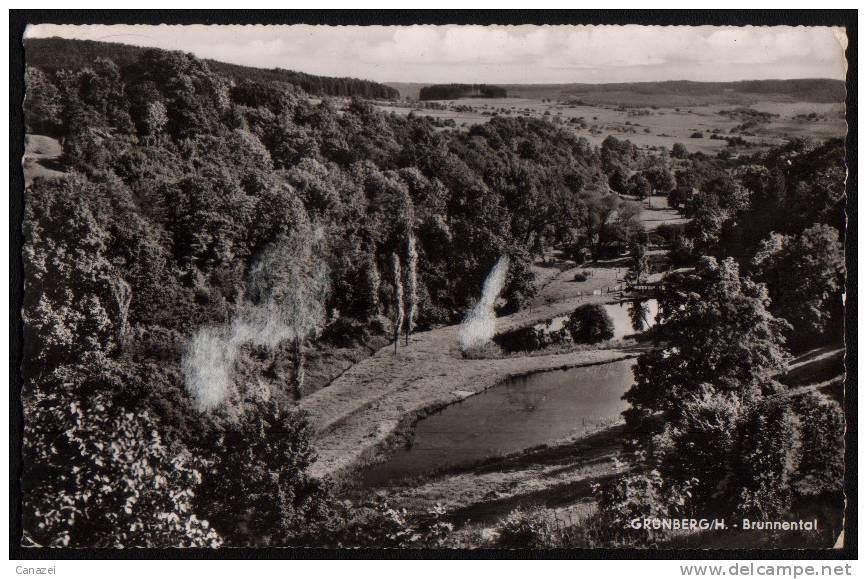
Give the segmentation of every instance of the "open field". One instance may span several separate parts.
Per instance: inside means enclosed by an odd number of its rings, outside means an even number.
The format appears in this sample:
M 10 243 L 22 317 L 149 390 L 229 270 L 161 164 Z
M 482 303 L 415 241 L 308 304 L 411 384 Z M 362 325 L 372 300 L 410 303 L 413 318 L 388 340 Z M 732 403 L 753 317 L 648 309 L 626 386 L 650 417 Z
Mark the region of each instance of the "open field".
M 801 101 L 822 103 L 841 102 L 845 99 L 845 87 L 842 81 L 818 78 L 780 80 L 758 80 L 735 82 L 707 82 L 673 81 L 610 83 L 510 84 L 498 84 L 509 96 L 530 99 L 550 99 L 554 100 L 572 98 L 596 105 L 654 106 L 695 106 L 718 103 L 745 105 L 759 101 L 766 101 L 786 103 Z M 418 99 L 422 88 L 428 85 L 421 83 L 389 82 L 388 86 L 398 91 L 401 99 Z
M 778 115 L 747 129 L 739 130 L 744 119 L 719 112 L 732 110 L 735 106 L 725 102 L 683 107 L 673 105 L 629 107 L 615 104 L 578 104 L 576 99 L 558 100 L 510 97 L 502 99 L 464 99 L 449 101 L 430 101 L 443 106 L 445 110 L 424 108 L 425 102 L 414 105 L 385 103 L 377 105 L 383 110 L 405 115 L 412 111 L 416 114 L 454 122 L 457 128 L 466 129 L 473 125 L 489 121 L 494 115 L 542 118 L 563 126 L 597 146 L 609 135 L 628 140 L 643 148 L 662 147 L 670 150 L 674 143 L 683 142 L 691 152 L 700 151 L 713 154 L 727 148 L 735 152 L 750 151 L 752 147 L 728 147 L 725 137 L 739 137 L 753 146 L 763 148 L 778 145 L 792 137 L 823 139 L 845 136 L 846 128 L 843 104 L 832 103 L 756 101 L 747 105 L 751 110 Z M 703 138 L 694 138 L 694 133 L 701 133 Z

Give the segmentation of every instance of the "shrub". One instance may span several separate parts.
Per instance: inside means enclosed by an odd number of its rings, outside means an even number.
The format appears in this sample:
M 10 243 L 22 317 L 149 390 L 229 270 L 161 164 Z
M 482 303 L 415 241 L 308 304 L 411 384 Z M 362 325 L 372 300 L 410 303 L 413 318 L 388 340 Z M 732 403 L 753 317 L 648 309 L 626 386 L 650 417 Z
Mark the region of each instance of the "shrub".
M 499 545 L 505 548 L 520 549 L 550 549 L 559 546 L 557 525 L 553 514 L 541 508 L 537 507 L 529 510 L 518 508 L 512 511 L 504 521 L 499 529 Z
M 671 150 L 671 155 L 673 158 L 677 158 L 681 159 L 689 157 L 689 152 L 683 143 L 678 142 L 674 144 Z
M 666 242 L 664 238 L 655 232 L 648 232 L 648 244 L 652 246 L 659 246 L 665 244 Z
M 664 536 L 665 530 L 649 528 L 634 528 L 632 524 L 635 520 L 649 518 L 665 518 L 679 514 L 678 508 L 684 504 L 689 492 L 689 488 L 673 487 L 665 488 L 662 476 L 658 470 L 652 470 L 646 473 L 625 475 L 614 480 L 609 484 L 595 489 L 599 505 L 598 520 L 600 539 L 613 546 L 648 546 L 659 542 Z
M 579 272 L 574 275 L 573 281 L 578 282 L 583 282 L 587 281 L 588 277 L 586 273 L 582 272 Z
M 661 224 L 654 232 L 667 243 L 672 243 L 683 236 L 684 230 L 685 229 L 683 224 L 671 224 L 667 223 L 665 224 Z
M 481 345 L 472 346 L 462 351 L 463 357 L 467 359 L 494 359 L 503 357 L 503 351 L 500 346 L 493 342 L 487 342 Z
M 798 470 L 798 480 L 795 486 L 796 491 L 803 496 L 813 496 L 828 492 L 839 492 L 842 488 L 844 472 L 844 438 L 845 422 L 843 412 L 839 404 L 820 394 L 812 392 L 794 400 L 794 406 L 802 424 L 800 462 Z
M 687 397 L 680 410 L 678 419 L 669 424 L 664 434 L 656 440 L 657 451 L 664 449 L 663 474 L 668 484 L 689 484 L 692 496 L 691 505 L 701 511 L 709 511 L 715 498 L 719 498 L 731 485 L 730 475 L 732 468 L 731 456 L 737 441 L 737 428 L 741 413 L 740 399 L 733 394 L 716 391 L 709 385 L 704 385 L 700 391 Z M 689 455 L 688 462 L 682 459 Z
M 757 402 L 747 409 L 739 427 L 739 443 L 735 451 L 734 460 L 735 486 L 739 488 L 736 511 L 746 516 L 758 516 L 771 517 L 778 516 L 789 508 L 791 500 L 792 480 L 796 471 L 800 452 L 799 427 L 797 418 L 790 408 L 790 401 L 784 397 L 770 397 Z
M 234 545 L 282 546 L 296 544 L 299 537 L 309 532 L 309 527 L 324 518 L 328 504 L 327 490 L 321 482 L 308 474 L 308 468 L 316 456 L 310 444 L 312 426 L 302 415 L 271 402 L 262 404 L 240 418 L 237 424 L 228 424 L 223 433 L 214 433 L 214 439 L 207 442 L 207 447 L 214 449 L 211 468 L 206 471 L 198 499 L 201 510 L 208 512 L 210 521 Z
M 322 548 L 402 548 L 415 547 L 442 548 L 451 537 L 454 529 L 453 524 L 444 521 L 445 510 L 439 503 L 417 518 L 411 519 L 405 509 L 394 507 L 384 500 L 378 501 L 355 506 L 348 501 L 335 504 L 329 520 L 324 524 L 311 527 L 308 539 L 309 544 Z
M 614 336 L 614 323 L 601 304 L 585 304 L 577 308 L 569 317 L 565 325 L 575 342 L 582 343 L 594 343 L 610 339 Z
M 92 389 L 100 383 L 99 378 L 79 383 L 81 376 L 67 368 L 53 376 L 51 384 L 42 384 L 23 399 L 27 420 L 25 436 L 22 522 L 25 536 L 31 542 L 46 547 L 120 548 L 131 545 L 143 547 L 218 547 L 223 540 L 207 522 L 199 518 L 193 506 L 193 498 L 201 480 L 203 462 L 182 445 L 166 441 L 158 431 L 159 425 L 147 411 L 131 411 L 115 403 L 109 395 Z M 80 388 L 90 388 L 86 393 L 74 391 Z
M 557 330 L 549 329 L 549 326 L 538 328 L 532 326 L 514 330 L 500 334 L 495 337 L 495 343 L 507 352 L 528 352 L 540 350 L 555 345 L 565 344 L 571 341 L 571 337 L 568 331 L 562 328 Z M 495 357 L 488 354 L 486 357 Z

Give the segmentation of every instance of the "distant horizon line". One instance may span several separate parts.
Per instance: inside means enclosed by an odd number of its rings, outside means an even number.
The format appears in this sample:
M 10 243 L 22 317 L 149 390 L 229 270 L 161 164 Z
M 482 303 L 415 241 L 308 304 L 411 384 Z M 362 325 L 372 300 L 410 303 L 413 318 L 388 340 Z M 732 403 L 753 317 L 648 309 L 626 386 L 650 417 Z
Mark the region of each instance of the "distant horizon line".
M 297 72 L 317 77 L 339 79 L 343 78 L 367 81 L 383 85 L 437 85 L 456 84 L 475 85 L 479 84 L 494 85 L 533 86 L 537 87 L 579 85 L 595 86 L 637 84 L 651 84 L 685 82 L 700 84 L 731 84 L 743 82 L 784 81 L 830 81 L 846 83 L 846 79 L 841 79 L 829 77 L 809 77 L 745 78 L 734 80 L 702 80 L 678 79 L 645 80 L 637 81 L 596 82 L 578 81 L 525 83 L 512 81 L 506 82 L 458 82 L 454 81 L 442 82 L 418 81 L 379 81 L 371 78 L 316 74 L 299 68 L 286 68 L 279 66 L 264 66 L 238 63 L 199 55 L 192 51 L 177 49 L 169 49 L 151 45 L 134 44 L 129 42 L 96 40 L 66 37 L 62 36 L 52 36 L 48 37 L 22 37 L 23 42 L 55 39 L 79 42 L 88 42 L 129 46 L 144 49 L 149 49 L 190 54 L 202 60 L 262 70 L 281 70 L 289 72 Z M 25 65 L 27 60 L 25 48 Z
M 496 86 L 501 85 L 510 86 L 536 86 L 540 87 L 555 86 L 581 85 L 596 86 L 631 84 L 629 85 L 644 84 L 681 83 L 685 82 L 697 84 L 731 84 L 747 82 L 796 81 L 829 81 L 845 83 L 845 80 L 828 77 L 793 77 L 791 78 L 750 78 L 735 80 L 707 80 L 673 79 L 646 81 L 588 82 L 555 82 L 533 83 L 507 82 L 433 82 L 411 81 L 376 81 L 369 79 L 360 79 L 387 85 L 398 84 L 412 84 L 445 85 L 451 84 L 462 85 L 489 85 Z M 291 69 L 281 69 L 291 71 Z

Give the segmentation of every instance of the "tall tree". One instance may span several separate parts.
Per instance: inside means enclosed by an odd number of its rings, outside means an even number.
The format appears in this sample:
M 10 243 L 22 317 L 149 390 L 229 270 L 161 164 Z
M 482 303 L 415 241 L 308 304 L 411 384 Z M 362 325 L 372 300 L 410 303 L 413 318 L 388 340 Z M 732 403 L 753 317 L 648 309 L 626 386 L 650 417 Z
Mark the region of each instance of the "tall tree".
M 253 324 L 269 334 L 273 331 L 274 339 L 291 338 L 294 365 L 293 386 L 296 396 L 301 397 L 304 392 L 304 363 L 303 346 L 305 341 L 322 327 L 326 318 L 326 305 L 331 286 L 330 269 L 325 259 L 325 241 L 321 229 L 302 223 L 297 230 L 281 236 L 267 247 L 249 272 L 248 291 L 256 307 L 252 310 Z M 261 335 L 258 341 L 265 341 Z
M 393 308 L 394 314 L 393 328 L 394 350 L 395 355 L 397 354 L 398 344 L 404 319 L 404 296 L 403 279 L 401 273 L 401 266 L 400 259 L 397 253 L 392 253 L 391 260 L 392 264 L 393 286 L 394 297 Z
M 25 70 L 25 97 L 23 105 L 25 126 L 28 133 L 43 133 L 52 136 L 56 135 L 60 128 L 59 120 L 62 110 L 61 96 L 57 87 L 48 76 L 40 69 L 29 66 Z
M 627 281 L 636 284 L 640 284 L 650 271 L 649 259 L 647 255 L 647 248 L 645 244 L 638 242 L 634 242 L 631 247 L 630 252 L 630 266 L 626 276 Z
M 831 335 L 842 335 L 842 287 L 844 275 L 843 249 L 837 230 L 827 225 L 815 224 L 797 236 L 773 234 L 761 243 L 752 263 L 757 279 L 767 284 L 771 302 L 771 311 L 791 323 L 791 329 L 788 334 L 791 341 L 801 347 L 816 346 Z
M 648 179 L 643 173 L 635 173 L 629 180 L 629 190 L 630 194 L 635 195 L 638 199 L 642 200 L 650 196 L 653 192 L 653 188 L 650 181 Z
M 406 271 L 405 275 L 406 279 L 405 285 L 406 291 L 406 344 L 409 345 L 410 337 L 415 328 L 415 321 L 418 303 L 418 289 L 417 270 L 418 254 L 414 235 L 410 232 L 407 238 L 406 255 Z
M 640 356 L 635 369 L 635 384 L 624 397 L 632 406 L 625 414 L 628 425 L 645 436 L 652 435 L 653 415 L 660 412 L 678 415 L 682 410 L 681 401 L 705 384 L 720 392 L 731 392 L 747 401 L 759 394 L 773 376 L 785 368 L 787 358 L 783 334 L 787 322 L 774 317 L 768 310 L 770 303 L 765 286 L 740 277 L 739 267 L 731 257 L 720 262 L 710 256 L 701 259 L 694 273 L 671 276 L 666 280 L 666 289 L 659 298 L 659 314 L 654 333 L 657 347 Z

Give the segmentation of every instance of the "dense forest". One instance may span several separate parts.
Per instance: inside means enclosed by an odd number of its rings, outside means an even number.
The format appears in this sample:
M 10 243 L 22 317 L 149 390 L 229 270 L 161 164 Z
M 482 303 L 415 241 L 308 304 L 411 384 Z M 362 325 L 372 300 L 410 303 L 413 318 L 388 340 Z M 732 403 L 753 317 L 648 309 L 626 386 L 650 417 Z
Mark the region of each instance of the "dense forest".
M 259 82 L 282 82 L 296 85 L 309 94 L 321 96 L 356 96 L 373 99 L 395 100 L 399 98 L 398 91 L 385 85 L 367 80 L 318 76 L 279 68 L 265 69 L 244 66 L 211 60 L 205 60 L 213 71 L 238 82 L 248 80 Z M 62 70 L 77 70 L 90 66 L 98 58 L 108 58 L 122 68 L 137 61 L 148 48 L 123 44 L 71 39 L 56 38 L 26 39 L 24 43 L 28 64 L 52 73 Z
M 506 98 L 508 95 L 506 90 L 501 87 L 491 85 L 479 84 L 440 84 L 422 87 L 419 90 L 419 100 L 423 101 L 430 100 L 450 100 L 464 98 Z
M 435 517 L 406 518 L 381 504 L 351 505 L 333 499 L 330 481 L 311 478 L 311 426 L 293 403 L 321 385 L 304 381 L 304 358 L 314 352 L 384 344 L 392 335 L 460 322 L 498 258 L 510 258 L 501 313 L 520 310 L 538 290 L 530 266 L 546 248 L 555 247 L 576 258 L 625 255 L 649 241 L 637 218 L 641 197 L 666 193 L 691 222 L 660 232 L 681 269 L 666 283 L 654 349 L 640 358 L 627 419 L 637 463 L 625 483 L 600 490 L 602 519 L 616 528 L 624 515 L 649 504 L 658 513 L 697 508 L 783 510 L 797 497 L 840 492 L 842 416 L 838 403 L 823 395 L 789 399 L 776 377 L 792 353 L 839 340 L 842 330 L 844 155 L 842 142 L 795 143 L 735 160 L 675 150 L 652 154 L 611 136 L 599 147 L 543 120 L 499 117 L 465 131 L 438 130 L 428 117 L 383 113 L 364 101 L 370 84 L 320 85 L 324 93 L 357 95 L 341 109 L 329 98 L 316 103 L 289 77 L 251 74 L 175 52 L 135 49 L 116 61 L 84 51 L 59 50 L 29 41 L 24 120 L 29 134 L 53 136 L 62 144 L 61 179 L 36 179 L 26 193 L 24 264 L 24 528 L 27 542 L 48 546 L 205 546 L 230 545 L 401 546 L 413 536 L 413 544 L 441 545 L 448 528 Z M 224 364 L 207 349 L 222 339 L 237 350 L 233 377 L 208 375 L 226 388 L 216 395 L 191 388 L 200 372 Z M 696 451 L 706 451 L 688 472 L 671 466 Z M 653 538 L 626 533 L 617 544 L 637 544 Z M 770 437 L 756 434 L 768 421 L 780 427 Z M 67 52 L 78 55 L 62 63 L 45 62 Z

